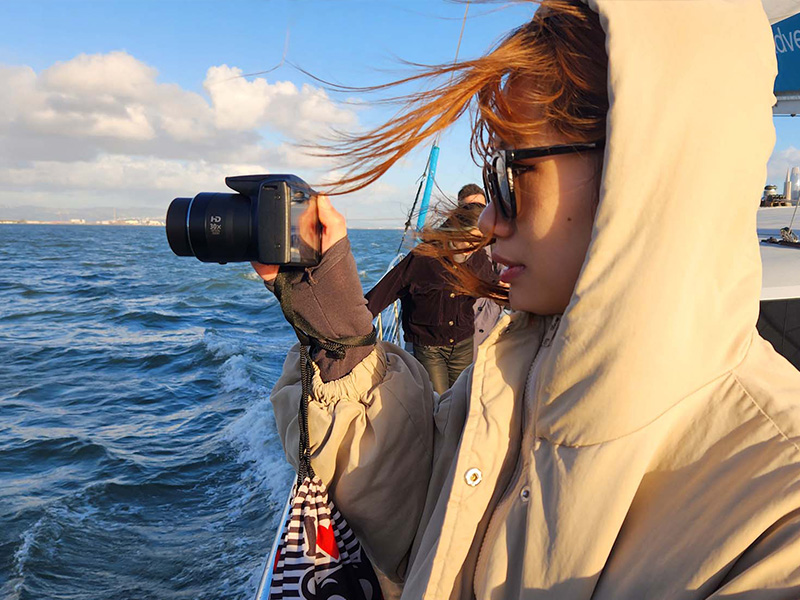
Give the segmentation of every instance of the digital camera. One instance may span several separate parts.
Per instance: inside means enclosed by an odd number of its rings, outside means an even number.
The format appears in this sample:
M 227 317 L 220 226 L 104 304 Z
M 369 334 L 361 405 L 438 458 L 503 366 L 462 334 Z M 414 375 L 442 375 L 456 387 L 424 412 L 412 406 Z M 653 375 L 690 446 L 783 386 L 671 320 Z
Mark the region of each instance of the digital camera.
M 166 231 L 169 246 L 177 256 L 194 256 L 201 261 L 221 263 L 251 261 L 295 267 L 313 266 L 319 263 L 321 251 L 321 228 L 319 223 L 316 194 L 305 181 L 294 175 L 248 175 L 225 178 L 226 185 L 238 193 L 200 193 L 192 198 L 175 198 L 167 210 Z

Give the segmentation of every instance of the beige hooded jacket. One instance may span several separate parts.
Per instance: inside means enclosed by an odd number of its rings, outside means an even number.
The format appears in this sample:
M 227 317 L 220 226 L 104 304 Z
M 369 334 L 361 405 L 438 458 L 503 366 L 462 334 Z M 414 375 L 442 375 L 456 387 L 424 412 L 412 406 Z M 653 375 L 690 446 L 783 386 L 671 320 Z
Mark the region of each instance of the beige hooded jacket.
M 592 243 L 570 304 L 562 317 L 539 318 L 522 313 L 506 316 L 479 350 L 476 362 L 441 399 L 434 396 L 423 367 L 400 349 L 384 343 L 344 378 L 324 384 L 316 377 L 309 419 L 314 469 L 330 486 L 335 501 L 384 575 L 402 586 L 402 599 L 434 598 L 614 600 L 727 598 L 800 599 L 800 374 L 756 334 L 761 269 L 754 217 L 774 137 L 771 110 L 775 60 L 768 21 L 758 0 L 590 0 L 608 34 L 610 111 L 603 181 Z M 290 354 L 272 396 L 279 430 L 292 462 L 297 444 L 297 410 L 300 393 L 297 351 Z

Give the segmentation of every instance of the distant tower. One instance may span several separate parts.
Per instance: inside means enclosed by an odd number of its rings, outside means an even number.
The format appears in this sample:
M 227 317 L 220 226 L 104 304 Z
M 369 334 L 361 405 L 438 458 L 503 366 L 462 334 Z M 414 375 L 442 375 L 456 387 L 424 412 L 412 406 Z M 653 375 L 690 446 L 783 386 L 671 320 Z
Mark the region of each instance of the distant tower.
M 792 195 L 791 169 L 787 169 L 786 179 L 784 183 L 784 195 L 787 201 L 791 201 Z
M 800 196 L 800 167 L 796 166 L 791 168 L 791 174 L 790 178 L 792 183 L 792 194 L 791 199 L 796 201 Z

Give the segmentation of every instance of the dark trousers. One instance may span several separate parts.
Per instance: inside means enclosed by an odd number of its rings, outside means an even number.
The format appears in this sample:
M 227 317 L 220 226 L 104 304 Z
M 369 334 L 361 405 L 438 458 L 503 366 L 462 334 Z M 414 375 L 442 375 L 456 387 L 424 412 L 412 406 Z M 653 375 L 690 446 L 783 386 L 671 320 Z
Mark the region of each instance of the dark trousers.
M 441 394 L 451 387 L 463 370 L 473 362 L 473 338 L 471 337 L 452 345 L 438 346 L 431 346 L 413 345 L 413 354 L 428 372 L 435 391 Z

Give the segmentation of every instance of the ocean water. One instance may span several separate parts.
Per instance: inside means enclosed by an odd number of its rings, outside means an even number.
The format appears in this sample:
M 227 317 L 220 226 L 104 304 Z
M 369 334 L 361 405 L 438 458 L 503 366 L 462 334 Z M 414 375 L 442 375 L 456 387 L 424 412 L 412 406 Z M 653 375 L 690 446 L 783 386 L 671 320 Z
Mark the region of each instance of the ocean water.
M 0 599 L 248 599 L 253 596 L 292 477 L 277 436 L 267 394 L 280 373 L 284 355 L 295 339 L 276 302 L 247 264 L 209 265 L 171 254 L 162 228 L 0 225 Z M 400 231 L 355 230 L 350 235 L 365 290 L 380 278 L 399 245 Z

